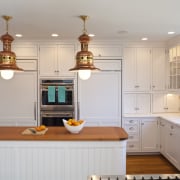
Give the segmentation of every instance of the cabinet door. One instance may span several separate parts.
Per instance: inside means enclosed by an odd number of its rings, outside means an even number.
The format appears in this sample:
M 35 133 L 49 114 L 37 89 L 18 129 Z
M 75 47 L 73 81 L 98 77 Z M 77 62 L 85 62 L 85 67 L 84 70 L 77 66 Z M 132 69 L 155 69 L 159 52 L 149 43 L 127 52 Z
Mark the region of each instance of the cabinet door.
M 160 150 L 161 154 L 165 155 L 165 146 L 167 139 L 166 141 L 167 136 L 166 138 L 167 134 L 167 122 L 166 124 L 164 120 L 161 120 L 160 123 Z
M 152 90 L 156 90 L 154 91 L 161 90 L 165 90 L 166 75 L 165 71 L 166 73 L 166 57 L 165 48 L 153 48 L 152 53 Z
M 124 80 L 123 82 L 124 86 L 124 90 L 127 91 L 135 91 L 136 89 L 136 49 L 134 48 L 124 48 L 123 52 L 124 60 Z
M 123 98 L 124 96 L 123 103 L 123 113 L 126 114 L 135 114 L 136 112 L 136 94 L 124 94 Z
M 34 44 L 15 44 L 13 45 L 12 46 L 12 51 L 15 52 L 17 60 L 18 59 L 38 59 L 38 46 Z
M 180 96 L 177 94 L 167 94 L 167 105 L 168 109 L 167 112 L 179 112 L 180 110 Z
M 157 113 L 166 112 L 168 108 L 166 104 L 166 94 L 161 94 L 157 93 L 159 94 L 153 94 L 152 97 L 153 95 L 152 100 L 152 111 L 153 113 Z
M 136 94 L 132 93 L 134 94 L 128 93 L 130 94 L 124 94 L 123 107 L 123 112 L 128 114 L 149 114 L 150 112 L 150 95 L 148 94 Z
M 169 161 L 175 166 L 179 169 L 180 168 L 180 164 L 179 162 L 180 158 L 179 153 L 179 137 L 180 139 L 179 135 L 179 131 L 180 129 L 174 125 L 170 123 L 169 123 L 166 133 L 167 133 L 167 137 L 165 146 L 166 156 Z
M 137 86 L 136 90 L 139 91 L 145 91 L 150 90 L 150 80 L 151 64 L 151 49 L 149 48 L 137 48 L 137 55 L 136 59 L 137 57 L 136 64 L 136 88 Z
M 57 57 L 58 59 L 57 54 L 57 46 L 53 45 L 41 45 L 40 48 L 39 59 L 40 57 L 39 62 L 40 76 L 57 76 L 58 74 Z
M 159 150 L 159 133 L 157 119 L 148 119 L 144 120 L 145 119 L 141 120 L 141 146 L 142 152 L 158 152 Z
M 119 45 L 89 45 L 89 49 L 93 54 L 95 59 L 120 59 L 122 55 L 121 48 L 121 46 Z
M 142 114 L 149 114 L 150 112 L 150 95 L 148 94 L 137 94 L 136 97 L 136 107 L 137 113 Z
M 78 89 L 79 89 L 78 93 L 79 97 L 79 118 L 82 119 L 86 120 L 86 125 L 89 126 L 110 126 L 108 125 L 115 126 L 120 126 L 121 124 L 121 76 L 120 72 L 99 72 L 95 73 L 92 73 L 92 74 L 91 78 L 85 81 L 78 79 L 78 85 L 79 83 Z
M 64 76 L 74 76 L 75 74 L 74 72 L 70 72 L 69 69 L 75 66 L 75 49 L 74 45 L 59 45 L 58 48 L 58 67 L 59 75 Z
M 1 101 L 0 102 L 1 106 L 0 111 L 1 116 L 0 117 L 0 125 L 5 126 L 33 126 L 37 125 L 37 118 L 36 120 L 37 114 L 37 72 L 22 72 L 20 73 L 15 73 L 15 75 L 12 80 L 6 80 L 0 79 L 1 88 L 0 89 L 0 97 Z

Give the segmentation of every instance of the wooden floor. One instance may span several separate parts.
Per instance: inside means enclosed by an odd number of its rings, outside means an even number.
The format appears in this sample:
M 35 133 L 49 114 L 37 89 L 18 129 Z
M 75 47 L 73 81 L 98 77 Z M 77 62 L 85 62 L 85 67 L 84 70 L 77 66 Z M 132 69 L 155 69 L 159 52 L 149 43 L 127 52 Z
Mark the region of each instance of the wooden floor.
M 168 174 L 179 173 L 180 175 L 180 171 L 179 171 L 172 165 L 161 155 L 128 155 L 127 158 L 127 174 Z

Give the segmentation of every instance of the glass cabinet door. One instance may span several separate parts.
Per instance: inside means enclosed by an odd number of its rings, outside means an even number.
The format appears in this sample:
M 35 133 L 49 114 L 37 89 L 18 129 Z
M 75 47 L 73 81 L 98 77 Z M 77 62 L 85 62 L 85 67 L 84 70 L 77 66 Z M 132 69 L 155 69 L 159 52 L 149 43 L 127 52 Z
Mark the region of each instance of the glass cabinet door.
M 169 72 L 170 70 L 169 75 L 170 87 L 168 88 L 173 89 L 179 89 L 180 87 L 180 46 L 178 46 L 171 48 L 169 51 L 169 69 L 170 67 Z

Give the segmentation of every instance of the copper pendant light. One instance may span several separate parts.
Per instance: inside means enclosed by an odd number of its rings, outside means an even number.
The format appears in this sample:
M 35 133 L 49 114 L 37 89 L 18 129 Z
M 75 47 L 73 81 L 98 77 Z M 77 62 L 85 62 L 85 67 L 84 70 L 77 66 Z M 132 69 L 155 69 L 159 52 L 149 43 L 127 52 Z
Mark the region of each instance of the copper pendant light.
M 8 34 L 8 21 L 13 17 L 7 16 L 2 16 L 2 17 L 6 22 L 6 34 L 5 34 L 1 36 L 1 40 L 3 43 L 3 51 L 0 51 L 0 70 L 2 78 L 7 79 L 11 79 L 13 77 L 14 71 L 23 71 L 23 69 L 19 68 L 16 64 L 16 57 L 15 53 L 11 51 L 11 44 L 14 39 L 11 35 Z M 5 76 L 9 73 L 11 73 L 11 76 Z
M 80 78 L 85 80 L 89 78 L 92 70 L 100 70 L 100 69 L 95 67 L 93 63 L 93 56 L 92 52 L 88 51 L 88 44 L 90 40 L 90 38 L 87 33 L 86 26 L 85 28 L 85 23 L 88 18 L 88 16 L 83 15 L 79 17 L 83 20 L 84 24 L 83 33 L 79 38 L 79 42 L 81 43 L 81 51 L 79 51 L 76 55 L 76 63 L 75 67 L 70 69 L 70 71 L 78 71 L 79 73 Z

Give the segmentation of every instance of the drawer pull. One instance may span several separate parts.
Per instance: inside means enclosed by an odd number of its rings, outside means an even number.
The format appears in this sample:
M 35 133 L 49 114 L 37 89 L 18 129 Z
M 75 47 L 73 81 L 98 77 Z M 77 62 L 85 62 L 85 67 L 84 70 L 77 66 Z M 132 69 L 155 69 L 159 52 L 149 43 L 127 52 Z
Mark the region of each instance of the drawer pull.
M 134 120 L 130 120 L 129 123 L 134 123 Z
M 135 147 L 134 146 L 133 144 L 128 146 L 131 148 Z
M 130 127 L 129 130 L 134 130 L 134 127 Z
M 129 136 L 129 139 L 134 139 L 134 136 Z

